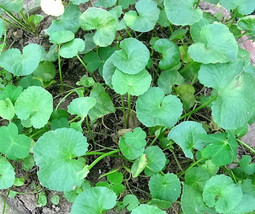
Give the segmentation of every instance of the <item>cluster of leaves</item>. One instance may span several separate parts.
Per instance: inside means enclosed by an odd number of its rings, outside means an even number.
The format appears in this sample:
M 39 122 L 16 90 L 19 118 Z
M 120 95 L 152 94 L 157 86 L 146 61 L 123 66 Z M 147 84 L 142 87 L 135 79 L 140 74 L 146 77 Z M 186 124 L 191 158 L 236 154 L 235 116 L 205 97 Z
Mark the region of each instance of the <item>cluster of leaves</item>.
M 231 19 L 214 16 L 199 9 L 199 0 L 99 0 L 94 4 L 86 0 L 70 0 L 66 6 L 64 14 L 54 21 L 46 31 L 52 44 L 48 51 L 38 44 L 28 44 L 22 50 L 11 48 L 3 51 L 0 56 L 1 77 L 0 108 L 0 116 L 9 123 L 0 127 L 0 189 L 8 189 L 8 194 L 13 197 L 20 192 L 12 191 L 12 186 L 24 185 L 24 179 L 15 177 L 15 162 L 22 160 L 22 170 L 29 171 L 36 165 L 39 169 L 37 173 L 41 185 L 50 190 L 64 192 L 65 198 L 73 204 L 71 213 L 85 213 L 89 214 L 102 213 L 113 208 L 137 214 L 152 213 L 157 214 L 166 213 L 173 203 L 180 202 L 182 213 L 213 213 L 240 214 L 255 211 L 255 166 L 250 155 L 245 155 L 239 158 L 237 154 L 240 144 L 248 150 L 248 154 L 255 151 L 239 139 L 248 132 L 248 123 L 253 123 L 255 115 L 255 68 L 251 66 L 249 52 L 238 47 L 238 39 L 244 35 L 251 39 L 255 33 L 255 17 L 250 15 L 255 9 L 255 0 L 208 0 L 206 1 L 226 8 L 231 15 Z M 124 133 L 113 148 L 97 151 L 99 143 L 91 126 L 97 123 L 99 119 L 117 110 L 122 112 Z M 84 67 L 86 74 L 76 83 L 77 87 L 68 91 L 63 90 L 61 59 L 67 59 L 77 58 Z M 93 185 L 86 178 L 94 166 L 105 157 L 124 159 L 124 164 L 101 176 L 108 179 Z M 127 188 L 131 177 L 136 178 L 142 176 L 148 180 L 147 199 L 142 201 Z M 12 0 L 8 2 L 0 0 L 0 7 L 12 17 L 23 9 L 23 0 Z M 61 85 L 60 96 L 64 95 L 60 102 L 56 103 L 48 88 L 56 83 L 56 64 L 59 72 Z M 78 96 L 70 102 L 67 109 L 59 109 L 61 102 L 74 92 Z M 6 20 L 0 20 L 0 31 L 4 50 L 6 37 Z M 129 126 L 131 115 L 135 115 L 142 125 L 130 130 Z M 46 205 L 47 201 L 44 191 L 39 193 L 38 207 Z M 92 163 L 88 164 L 85 157 L 99 155 Z M 121 98 L 122 104 L 119 108 L 114 105 L 116 97 Z M 179 170 L 169 167 L 169 162 L 175 160 Z M 187 159 L 184 164 L 174 154 L 178 153 Z M 88 9 L 82 13 L 79 7 L 80 3 L 87 5 Z M 56 205 L 60 199 L 56 194 L 51 200 Z M 80 27 L 83 37 L 78 39 L 78 32 Z M 228 165 L 234 163 L 238 165 L 232 170 Z M 103 78 L 104 84 L 97 78 L 96 73 Z M 175 159 L 170 161 L 170 151 Z

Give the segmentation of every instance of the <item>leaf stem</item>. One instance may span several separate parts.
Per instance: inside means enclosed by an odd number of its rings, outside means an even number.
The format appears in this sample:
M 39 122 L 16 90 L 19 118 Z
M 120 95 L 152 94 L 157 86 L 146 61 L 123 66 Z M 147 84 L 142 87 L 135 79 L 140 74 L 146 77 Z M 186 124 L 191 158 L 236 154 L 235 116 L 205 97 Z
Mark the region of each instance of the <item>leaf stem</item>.
M 62 98 L 57 105 L 55 109 L 55 110 L 59 110 L 58 109 L 61 104 L 67 97 L 73 93 L 77 92 L 75 91 L 77 90 L 72 90 Z
M 125 96 L 121 95 L 121 100 L 122 106 L 123 116 L 125 127 L 126 129 L 127 127 L 127 120 L 125 106 L 124 101 L 124 97 Z
M 130 36 L 129 37 L 133 38 L 132 37 L 132 36 L 129 30 L 125 28 L 126 33 Z
M 7 201 L 8 195 L 9 197 L 10 190 L 8 190 L 6 197 L 5 197 L 2 211 L 2 214 L 5 214 L 5 212 Z
M 61 84 L 60 87 L 60 92 L 63 93 L 64 91 L 63 81 L 62 77 L 61 62 L 60 53 L 60 49 L 61 45 L 59 43 L 58 45 L 58 65 L 59 69 L 60 83 Z
M 128 105 L 127 118 L 127 127 L 129 127 L 130 114 L 131 110 L 131 96 L 128 92 Z
M 177 173 L 178 177 L 181 176 L 187 172 L 185 171 L 187 171 L 192 168 L 199 163 L 205 159 L 203 158 L 201 159 L 200 159 L 196 161 L 192 164 L 186 169 L 183 171 L 179 173 Z
M 115 149 L 117 150 L 114 150 L 110 152 L 104 154 L 99 157 L 95 160 L 88 166 L 88 170 L 92 170 L 90 169 L 93 168 L 99 161 L 108 156 L 112 156 L 110 155 L 120 152 L 120 149 Z
M 251 151 L 255 154 L 255 150 L 247 144 L 244 142 L 238 139 L 237 138 L 238 143 L 239 143 Z
M 96 143 L 94 137 L 94 135 L 92 131 L 89 123 L 88 117 L 89 116 L 85 117 L 85 119 L 88 131 L 93 142 L 94 147 L 96 148 Z

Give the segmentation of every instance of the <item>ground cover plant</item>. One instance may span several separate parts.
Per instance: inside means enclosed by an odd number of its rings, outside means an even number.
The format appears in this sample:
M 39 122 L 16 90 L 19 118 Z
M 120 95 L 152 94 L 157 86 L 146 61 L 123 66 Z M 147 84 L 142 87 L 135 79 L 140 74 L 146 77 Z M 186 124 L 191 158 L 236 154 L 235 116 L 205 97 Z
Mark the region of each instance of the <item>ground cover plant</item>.
M 187 214 L 215 213 L 234 214 L 253 213 L 255 209 L 255 166 L 253 162 L 255 149 L 240 140 L 248 131 L 248 124 L 255 122 L 255 70 L 250 61 L 250 52 L 239 47 L 242 36 L 253 41 L 255 30 L 255 1 L 233 0 L 206 0 L 221 10 L 228 10 L 228 16 L 223 16 L 221 12 L 213 14 L 202 11 L 197 0 L 105 0 L 92 1 L 84 0 L 57 1 L 53 0 L 41 1 L 41 7 L 45 13 L 54 18 L 43 34 L 41 27 L 44 17 L 40 14 L 33 14 L 24 10 L 24 0 L 0 1 L 0 32 L 1 36 L 0 53 L 1 80 L 0 87 L 0 114 L 1 118 L 0 137 L 0 188 L 5 197 L 2 213 L 5 213 L 7 197 L 13 198 L 26 193 L 18 189 L 27 184 L 28 177 L 34 179 L 30 187 L 37 198 L 36 207 L 43 207 L 50 203 L 58 206 L 61 197 L 72 203 L 71 214 L 121 213 L 144 214 L 183 213 Z M 7 33 L 12 28 L 18 28 L 27 33 L 32 38 L 43 36 L 46 45 L 34 42 L 30 42 L 18 48 L 11 47 L 7 40 Z M 68 82 L 68 77 L 75 76 L 75 71 L 65 65 L 70 62 L 75 62 L 75 66 L 79 68 L 80 75 L 77 81 Z

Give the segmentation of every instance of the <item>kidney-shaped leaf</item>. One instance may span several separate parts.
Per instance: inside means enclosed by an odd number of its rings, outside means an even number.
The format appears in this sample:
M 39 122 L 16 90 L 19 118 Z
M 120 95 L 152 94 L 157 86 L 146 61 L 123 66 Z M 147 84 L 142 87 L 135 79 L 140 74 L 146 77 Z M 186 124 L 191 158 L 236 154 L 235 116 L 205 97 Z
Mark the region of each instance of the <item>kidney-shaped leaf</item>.
M 146 214 L 144 213 L 149 214 L 166 214 L 166 212 L 161 210 L 158 208 L 157 207 L 145 204 L 141 204 L 141 205 L 134 209 L 131 213 L 132 214 Z
M 50 33 L 50 37 L 49 39 L 51 43 L 58 44 L 62 44 L 70 41 L 74 39 L 74 33 L 70 31 L 62 30 L 64 31 L 58 31 L 51 34 Z
M 254 103 L 255 99 L 255 82 L 253 78 L 248 74 L 243 71 L 243 63 L 239 60 L 235 62 L 228 64 L 202 65 L 199 73 L 199 77 L 200 82 L 206 86 L 214 88 L 217 92 L 218 96 L 212 103 L 212 115 L 215 122 L 221 127 L 228 130 L 232 129 L 236 129 L 244 126 L 249 120 L 255 111 L 255 107 Z
M 14 184 L 15 178 L 15 174 L 13 166 L 9 163 L 7 159 L 1 156 L 0 157 L 0 189 L 6 189 L 10 187 Z
M 93 108 L 96 104 L 96 99 L 92 97 L 82 97 L 72 100 L 68 107 L 68 111 L 69 113 L 77 115 L 84 119 L 87 115 L 90 109 Z
M 149 89 L 149 90 L 139 97 L 136 103 L 137 116 L 138 118 L 145 126 L 150 127 L 158 125 L 169 127 L 173 126 L 178 120 L 182 113 L 182 105 L 180 101 L 176 96 L 172 95 L 165 96 L 163 90 L 159 88 L 154 87 Z
M 19 76 L 23 76 L 28 75 L 35 71 L 39 64 L 41 59 L 42 53 L 41 48 L 39 45 L 35 44 L 29 44 L 23 48 L 23 54 L 21 54 L 20 50 L 16 49 L 10 49 L 4 52 L 0 55 L 0 66 L 7 70 L 9 72 L 15 75 Z
M 170 69 L 177 65 L 180 61 L 180 57 L 181 57 L 179 49 L 177 45 L 173 42 L 167 39 L 160 39 L 156 41 L 154 45 L 154 49 L 158 52 L 162 54 L 162 58 L 159 63 L 159 66 L 161 70 L 165 70 Z
M 113 41 L 115 37 L 116 29 L 116 21 L 114 17 L 107 11 L 103 9 L 93 7 L 88 9 L 81 15 L 80 20 L 80 24 L 83 30 L 96 30 L 96 32 L 93 38 L 95 44 L 101 47 L 105 47 L 110 45 Z
M 8 159 L 14 160 L 23 159 L 27 157 L 29 153 L 30 149 L 31 142 L 30 138 L 22 134 L 18 134 L 18 129 L 16 125 L 14 123 L 10 123 L 7 127 L 3 125 L 0 129 L 0 152 L 6 155 Z
M 238 50 L 238 46 L 234 36 L 229 30 L 228 27 L 223 24 L 219 23 L 215 23 L 213 24 L 209 24 L 204 26 L 201 31 L 200 35 L 203 41 L 203 42 L 194 43 L 190 46 L 188 51 L 191 57 L 195 61 L 200 62 L 205 64 L 214 63 L 224 63 L 228 62 L 233 61 L 237 58 Z
M 186 157 L 191 158 L 192 160 L 193 156 L 193 152 L 192 154 L 193 149 L 201 150 L 206 144 L 201 140 L 199 139 L 199 135 L 202 134 L 206 134 L 205 130 L 203 129 L 202 124 L 196 122 L 190 121 L 185 121 L 174 127 L 168 135 L 168 139 L 171 139 L 175 141 L 182 149 Z
M 146 46 L 141 42 L 136 39 L 132 38 L 127 38 L 120 43 L 120 49 L 122 50 L 115 51 L 115 52 L 111 57 L 112 60 L 114 65 L 121 71 L 128 74 L 136 74 L 143 70 L 149 61 L 150 53 Z
M 80 214 L 84 213 L 89 214 L 96 214 L 103 213 L 108 210 L 112 209 L 115 206 L 117 197 L 115 193 L 111 190 L 105 187 L 94 187 L 85 190 L 77 196 L 72 207 L 71 214 L 75 214 L 80 213 Z
M 84 164 L 76 158 L 81 156 L 85 154 L 88 146 L 86 137 L 83 136 L 81 132 L 75 130 L 70 128 L 62 128 L 47 132 L 42 136 L 38 140 L 33 150 L 36 163 L 39 167 L 38 176 L 40 181 L 42 185 L 52 190 L 61 191 L 68 191 L 72 190 L 76 186 L 80 186 L 82 183 L 84 178 L 80 176 L 80 172 L 84 169 Z
M 255 34 L 255 15 L 253 15 L 249 16 L 243 17 L 238 20 L 237 25 L 240 30 L 245 30 L 243 31 L 249 32 L 253 34 Z
M 119 142 L 119 146 L 121 151 L 126 158 L 130 160 L 133 160 L 139 157 L 143 154 L 145 145 L 146 145 L 146 139 L 145 141 L 146 135 L 146 133 L 139 127 L 135 129 L 134 128 L 133 132 L 127 132 L 125 135 L 125 137 L 121 137 Z
M 4 99 L 6 100 L 0 100 L 0 116 L 5 119 L 10 120 L 15 116 L 15 113 L 13 104 L 9 98 Z
M 60 55 L 64 58 L 71 58 L 75 56 L 80 52 L 84 50 L 85 46 L 85 42 L 82 39 L 76 38 L 75 39 L 63 45 L 60 49 Z
M 165 10 L 168 18 L 170 22 L 176 25 L 191 25 L 198 21 L 203 17 L 203 13 L 200 9 L 196 8 L 194 8 L 194 4 L 198 1 L 194 0 L 164 0 Z
M 216 211 L 219 213 L 226 213 L 234 208 L 241 202 L 243 193 L 242 192 L 241 187 L 236 185 L 231 178 L 224 175 L 217 175 L 212 177 L 206 182 L 206 183 L 204 188 L 203 197 L 204 202 L 210 207 L 215 207 Z
M 17 99 L 15 103 L 15 112 L 19 119 L 23 120 L 27 125 L 29 128 L 31 125 L 35 128 L 42 128 L 48 121 L 53 110 L 53 99 L 51 94 L 47 91 L 41 87 L 37 86 L 31 86 L 24 90 Z
M 123 95 L 127 93 L 134 96 L 138 96 L 143 94 L 147 91 L 150 86 L 151 82 L 152 79 L 150 74 L 145 70 L 142 71 L 137 74 L 128 74 L 124 73 L 117 69 L 116 70 L 112 77 L 112 81 L 113 89 L 118 93 L 121 95 Z
M 134 11 L 130 10 L 129 12 L 125 13 L 124 19 L 127 25 L 128 26 L 132 29 L 139 32 L 146 32 L 151 31 L 154 27 L 159 17 L 160 10 L 158 8 L 156 3 L 152 0 L 139 0 L 136 4 L 136 9 L 138 13 L 138 14 Z
M 175 174 L 171 173 L 166 173 L 168 174 L 162 175 L 158 174 L 154 175 L 150 178 L 149 185 L 150 192 L 153 198 L 159 199 L 162 200 L 174 202 L 178 199 L 181 193 L 181 185 L 179 179 Z

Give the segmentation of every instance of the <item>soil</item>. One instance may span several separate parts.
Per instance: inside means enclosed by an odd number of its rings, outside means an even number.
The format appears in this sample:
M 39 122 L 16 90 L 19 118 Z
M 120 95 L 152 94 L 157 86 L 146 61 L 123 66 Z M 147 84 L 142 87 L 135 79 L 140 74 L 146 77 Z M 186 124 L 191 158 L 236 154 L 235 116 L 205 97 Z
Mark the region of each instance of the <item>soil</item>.
M 71 203 L 67 202 L 61 193 L 49 191 L 41 186 L 36 176 L 37 168 L 35 167 L 27 173 L 21 167 L 21 163 L 15 163 L 16 177 L 26 177 L 24 186 L 12 188 L 12 190 L 22 193 L 13 198 L 7 198 L 7 192 L 8 191 L 0 191 L 0 211 L 6 198 L 7 200 L 6 214 L 66 214 L 70 213 L 71 207 Z M 117 110 L 115 114 L 111 114 L 107 116 L 102 120 L 98 120 L 91 128 L 96 134 L 96 141 L 103 147 L 117 148 L 117 144 L 119 136 L 126 131 L 123 126 L 122 112 Z M 39 36 L 34 37 L 19 29 L 12 29 L 8 30 L 8 39 L 7 37 L 8 48 L 17 48 L 21 49 L 26 45 L 30 43 L 37 43 L 41 45 L 47 50 L 50 46 L 48 39 L 45 35 L 44 30 L 48 28 L 53 18 L 46 16 L 41 24 Z M 76 86 L 76 82 L 85 74 L 84 69 L 78 60 L 74 59 L 70 60 L 62 60 L 62 66 L 64 83 L 71 86 Z M 99 176 L 123 165 L 123 160 L 118 158 L 105 158 L 92 169 L 87 178 L 92 184 L 96 184 L 99 181 L 105 181 L 105 178 L 99 179 Z M 139 199 L 144 200 L 149 199 L 148 194 L 148 178 L 141 176 L 138 178 L 131 178 L 129 181 L 129 188 L 119 197 L 122 197 L 130 192 L 136 195 Z M 177 166 L 175 158 L 179 160 L 183 169 L 187 168 L 190 163 L 184 156 L 180 148 L 175 153 L 176 157 L 169 151 L 164 151 L 169 161 L 166 171 L 176 173 L 181 171 Z M 40 187 L 36 191 L 37 192 L 45 191 L 48 201 L 45 207 L 37 207 L 38 194 L 35 193 L 35 186 Z M 249 133 L 241 140 L 254 147 L 255 137 L 255 124 L 249 128 Z M 226 11 L 222 9 L 216 8 L 207 3 L 201 2 L 200 6 L 204 10 L 212 13 L 221 12 L 227 17 L 228 15 Z M 53 86 L 48 89 L 54 97 L 54 106 L 62 99 L 56 86 Z M 26 0 L 25 4 L 28 10 L 38 10 L 38 4 L 35 4 L 34 0 Z M 75 94 L 71 95 L 61 104 L 60 108 L 66 109 L 69 104 L 76 96 Z M 58 206 L 51 203 L 50 199 L 53 194 L 58 194 L 60 197 L 60 202 Z M 131 116 L 131 129 L 141 125 L 134 114 Z M 178 214 L 181 206 L 176 203 L 168 211 L 168 213 Z M 115 106 L 121 106 L 121 102 L 117 97 L 114 101 Z M 92 162 L 97 156 L 90 156 L 87 160 L 88 164 Z M 112 210 L 107 214 L 120 213 L 120 211 Z M 203 112 L 199 112 L 205 115 L 210 115 L 210 112 L 205 112 L 206 110 Z M 103 80 L 101 78 L 98 74 L 96 77 L 99 82 Z M 113 94 L 113 92 L 108 88 L 108 93 Z M 83 7 L 83 11 L 87 8 Z M 134 99 L 132 103 L 136 103 Z M 195 117 L 199 117 L 198 113 Z M 88 143 L 91 143 L 90 138 Z M 86 134 L 86 128 L 84 128 Z

